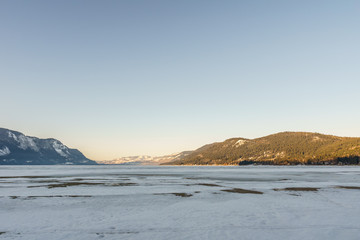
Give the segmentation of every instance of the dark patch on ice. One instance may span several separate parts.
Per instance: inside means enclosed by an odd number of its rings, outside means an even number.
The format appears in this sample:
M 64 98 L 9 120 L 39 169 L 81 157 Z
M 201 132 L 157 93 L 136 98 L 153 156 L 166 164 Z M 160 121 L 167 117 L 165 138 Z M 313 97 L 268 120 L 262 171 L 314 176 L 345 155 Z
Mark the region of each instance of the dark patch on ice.
M 286 179 L 280 178 L 282 179 L 277 178 L 273 178 L 255 177 L 247 177 L 249 178 L 244 177 L 240 178 L 242 177 L 186 177 L 183 179 L 192 180 L 201 180 L 206 181 L 204 180 L 215 181 L 227 181 L 246 182 L 264 182 L 283 181 L 289 180 L 291 179 Z
M 183 197 L 189 197 L 194 196 L 192 194 L 184 193 L 170 193 L 176 196 Z
M 198 185 L 206 186 L 213 187 L 223 187 L 217 184 L 203 183 L 198 183 L 200 184 L 195 184 Z
M 0 232 L 0 235 L 7 233 L 5 232 Z
M 358 186 L 336 186 L 336 188 L 347 189 L 360 190 L 360 187 Z
M 55 179 L 53 180 L 34 180 L 28 182 L 35 183 L 59 183 L 60 181 Z
M 45 187 L 46 187 L 50 189 L 55 188 L 59 188 L 75 186 L 81 186 L 79 185 L 88 186 L 102 185 L 105 186 L 134 186 L 138 184 L 130 182 L 122 183 L 113 183 L 95 182 L 84 182 L 80 181 L 82 182 L 64 182 L 56 184 L 43 185 L 37 186 L 28 186 L 28 188 Z
M 172 177 L 183 176 L 183 174 L 175 174 L 177 173 L 172 174 L 168 174 L 164 173 L 165 174 L 157 173 L 142 173 L 144 174 L 138 173 L 127 173 L 125 174 L 105 174 L 108 176 L 128 177 Z
M 105 184 L 108 186 L 134 186 L 138 185 L 138 184 L 130 182 L 127 182 L 123 183 L 117 183 Z
M 137 234 L 140 232 L 136 231 L 112 231 L 108 232 L 100 232 L 94 233 L 97 235 L 102 238 L 106 236 L 104 235 L 108 235 L 123 234 Z
M 4 179 L 15 178 L 54 178 L 50 176 L 1 176 L 0 179 Z
M 84 185 L 89 186 L 98 185 L 102 185 L 105 183 L 93 182 L 65 182 L 67 183 L 51 184 L 50 184 L 46 186 L 50 189 L 51 188 L 67 187 L 74 186 Z
M 93 180 L 98 181 L 106 181 L 111 179 L 106 179 L 102 178 L 104 179 L 100 178 L 75 178 L 69 181 L 89 181 Z
M 235 193 L 246 194 L 263 194 L 263 192 L 251 190 L 238 188 L 235 188 L 231 189 L 224 189 L 220 191 Z
M 93 197 L 90 195 L 45 195 L 43 196 L 9 196 L 9 198 L 14 199 L 22 199 L 26 200 L 38 198 L 64 198 L 62 197 L 69 198 L 86 198 Z
M 193 193 L 200 193 L 202 191 L 196 191 Z
M 140 180 L 143 180 L 147 178 L 144 176 L 137 176 L 136 178 Z
M 91 182 L 64 182 L 66 183 L 53 184 L 37 186 L 28 186 L 28 188 L 45 187 L 50 188 L 48 189 L 54 188 L 58 188 L 74 186 L 85 185 L 102 185 L 105 183 Z
M 275 189 L 272 190 L 276 191 L 311 191 L 315 192 L 319 190 L 319 188 L 307 187 L 291 187 L 287 188 L 277 189 L 279 188 Z
M 26 198 L 60 198 L 64 197 L 71 198 L 84 198 L 82 197 L 88 198 L 93 196 L 89 195 L 49 195 L 47 196 L 29 196 Z
M 194 195 L 187 193 L 155 193 L 152 195 L 174 195 L 180 197 L 190 197 Z

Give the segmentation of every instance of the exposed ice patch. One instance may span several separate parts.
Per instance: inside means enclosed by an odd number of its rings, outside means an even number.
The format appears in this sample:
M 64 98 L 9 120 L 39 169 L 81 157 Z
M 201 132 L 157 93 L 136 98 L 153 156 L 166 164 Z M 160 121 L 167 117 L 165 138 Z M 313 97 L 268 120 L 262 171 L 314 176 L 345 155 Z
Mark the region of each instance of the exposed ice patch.
M 1 149 L 0 150 L 0 156 L 5 156 L 10 154 L 10 152 L 9 148 L 6 146 Z

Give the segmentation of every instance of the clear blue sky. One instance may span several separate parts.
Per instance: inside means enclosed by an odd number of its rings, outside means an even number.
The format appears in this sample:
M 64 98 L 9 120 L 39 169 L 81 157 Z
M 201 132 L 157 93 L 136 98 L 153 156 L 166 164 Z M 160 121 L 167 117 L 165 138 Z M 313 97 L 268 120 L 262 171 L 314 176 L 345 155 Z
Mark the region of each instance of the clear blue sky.
M 140 154 L 158 155 L 194 149 L 208 143 L 234 137 L 254 138 L 282 131 L 310 131 L 345 136 L 360 136 L 360 1 L 315 1 L 311 0 L 293 1 L 266 0 L 230 1 L 131 1 L 33 1 L 1 0 L 0 5 L 0 75 L 1 96 L 0 126 L 23 132 L 28 135 L 57 138 L 71 147 L 80 149 L 88 157 L 97 160 Z

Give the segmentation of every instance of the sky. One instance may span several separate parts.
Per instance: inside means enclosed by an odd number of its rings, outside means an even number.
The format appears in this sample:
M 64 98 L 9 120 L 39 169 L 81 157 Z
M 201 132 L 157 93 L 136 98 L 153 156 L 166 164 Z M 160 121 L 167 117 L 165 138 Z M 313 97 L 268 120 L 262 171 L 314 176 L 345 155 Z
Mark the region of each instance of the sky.
M 255 138 L 283 131 L 308 131 L 343 136 L 360 136 L 360 1 L 307 0 L 297 1 L 266 0 L 230 1 L 197 0 L 167 1 L 148 0 L 96 1 L 53 1 L 1 0 L 0 5 L 0 87 L 1 94 L 0 126 L 42 138 L 55 138 L 72 148 L 77 148 L 92 160 L 107 160 L 130 155 L 161 155 L 199 148 L 203 145 L 233 137 Z

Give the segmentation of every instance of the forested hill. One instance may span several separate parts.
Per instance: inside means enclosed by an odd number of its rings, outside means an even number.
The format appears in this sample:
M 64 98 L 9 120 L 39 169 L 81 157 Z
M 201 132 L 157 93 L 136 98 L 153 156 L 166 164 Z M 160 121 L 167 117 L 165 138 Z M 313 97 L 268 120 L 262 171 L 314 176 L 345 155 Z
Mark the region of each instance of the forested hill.
M 360 154 L 360 138 L 344 137 L 340 137 L 316 133 L 300 132 L 284 132 L 254 139 L 236 138 L 228 139 L 223 142 L 206 145 L 196 150 L 189 155 L 180 160 L 168 163 L 174 165 L 240 165 L 255 164 L 278 165 L 313 164 L 359 164 Z

